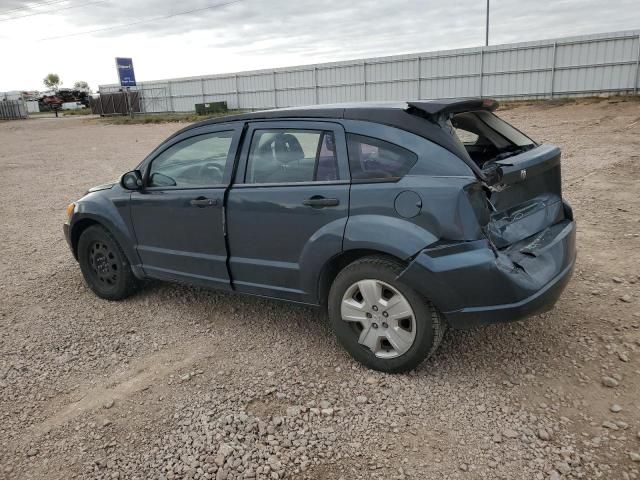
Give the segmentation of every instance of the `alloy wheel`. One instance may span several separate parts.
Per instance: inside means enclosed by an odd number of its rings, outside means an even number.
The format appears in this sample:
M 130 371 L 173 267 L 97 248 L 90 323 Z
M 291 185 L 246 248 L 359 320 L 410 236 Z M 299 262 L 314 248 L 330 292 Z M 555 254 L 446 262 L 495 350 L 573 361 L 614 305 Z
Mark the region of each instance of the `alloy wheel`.
M 341 303 L 341 314 L 342 320 L 350 324 L 354 332 L 358 337 L 358 343 L 372 351 L 376 357 L 388 359 L 400 356 L 407 352 L 413 344 L 416 336 L 416 324 L 414 312 L 408 300 L 397 289 L 382 281 L 373 279 L 364 279 L 353 284 L 346 290 Z

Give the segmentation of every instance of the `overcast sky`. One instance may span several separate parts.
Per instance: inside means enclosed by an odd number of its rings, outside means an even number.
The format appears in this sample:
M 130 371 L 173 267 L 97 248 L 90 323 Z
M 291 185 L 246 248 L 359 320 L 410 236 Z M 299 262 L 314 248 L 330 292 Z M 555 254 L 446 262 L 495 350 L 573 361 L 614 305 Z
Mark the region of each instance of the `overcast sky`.
M 237 0 L 233 3 L 228 0 L 0 0 L 0 90 L 43 89 L 42 78 L 49 72 L 58 73 L 66 86 L 72 86 L 76 80 L 86 80 L 94 90 L 99 84 L 116 83 L 115 56 L 132 57 L 138 81 L 199 75 L 444 49 L 477 46 L 484 43 L 485 0 L 414 1 L 404 0 Z M 495 44 L 640 28 L 640 0 L 565 0 L 543 1 L 521 0 L 492 0 L 490 43 Z M 190 14 L 176 15 L 189 10 L 199 10 Z M 210 9 L 203 8 L 220 4 L 226 5 Z

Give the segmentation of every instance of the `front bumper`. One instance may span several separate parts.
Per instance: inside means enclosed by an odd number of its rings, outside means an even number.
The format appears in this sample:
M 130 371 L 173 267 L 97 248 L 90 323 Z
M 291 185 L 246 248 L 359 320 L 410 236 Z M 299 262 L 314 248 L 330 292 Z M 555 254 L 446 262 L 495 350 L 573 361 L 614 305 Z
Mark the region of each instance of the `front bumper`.
M 564 220 L 530 237 L 501 250 L 493 250 L 487 240 L 481 240 L 423 250 L 397 278 L 421 293 L 437 307 L 453 328 L 468 328 L 483 324 L 512 321 L 543 312 L 552 308 L 567 284 L 572 274 L 576 256 L 575 235 L 575 221 Z
M 68 245 L 72 252 L 73 254 L 73 247 L 71 237 L 71 228 L 69 223 L 65 222 L 63 225 L 63 230 L 66 241 Z

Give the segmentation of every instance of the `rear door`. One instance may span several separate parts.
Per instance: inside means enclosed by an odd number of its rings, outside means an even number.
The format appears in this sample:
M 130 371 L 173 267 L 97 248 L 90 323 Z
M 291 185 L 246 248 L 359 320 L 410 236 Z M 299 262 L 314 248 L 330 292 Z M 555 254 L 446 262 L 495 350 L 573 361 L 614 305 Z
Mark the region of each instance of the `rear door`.
M 348 217 L 349 197 L 349 176 L 343 128 L 338 124 L 328 122 L 284 121 L 251 122 L 245 136 L 236 180 L 229 192 L 227 203 L 227 219 L 230 271 L 235 289 L 241 292 L 275 297 L 308 303 L 316 303 L 317 276 L 324 262 L 341 251 L 344 229 Z
M 137 241 L 137 249 L 146 274 L 151 277 L 169 280 L 176 280 L 230 290 L 230 281 L 226 265 L 227 254 L 223 224 L 223 204 L 225 191 L 228 186 L 241 128 L 235 125 L 216 125 L 191 130 L 171 141 L 144 166 L 145 189 L 131 194 L 131 214 Z

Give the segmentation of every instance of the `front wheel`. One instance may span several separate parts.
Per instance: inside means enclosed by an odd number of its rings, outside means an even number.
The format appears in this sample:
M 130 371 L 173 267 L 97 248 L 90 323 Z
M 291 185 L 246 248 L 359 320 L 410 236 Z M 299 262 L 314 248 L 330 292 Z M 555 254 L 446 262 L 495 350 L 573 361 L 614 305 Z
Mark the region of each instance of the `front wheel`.
M 441 342 L 446 326 L 435 307 L 414 290 L 397 279 L 404 266 L 391 258 L 375 256 L 361 259 L 345 267 L 336 277 L 329 294 L 329 319 L 339 341 L 352 357 L 372 369 L 393 373 L 411 370 L 433 353 Z
M 102 298 L 110 300 L 120 300 L 129 296 L 136 290 L 138 283 L 131 270 L 129 262 L 117 241 L 110 232 L 101 226 L 95 224 L 82 232 L 78 242 L 78 259 L 85 281 L 95 294 Z

